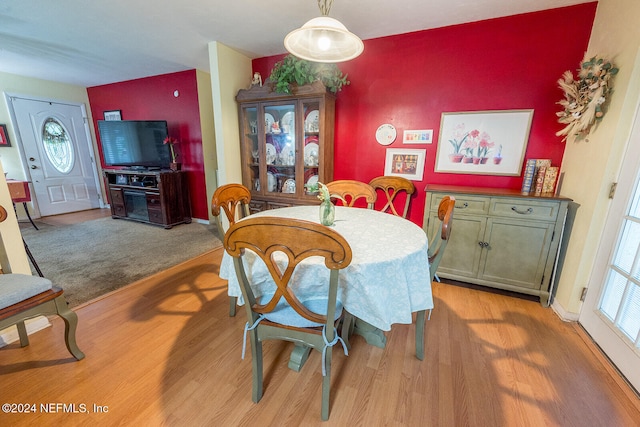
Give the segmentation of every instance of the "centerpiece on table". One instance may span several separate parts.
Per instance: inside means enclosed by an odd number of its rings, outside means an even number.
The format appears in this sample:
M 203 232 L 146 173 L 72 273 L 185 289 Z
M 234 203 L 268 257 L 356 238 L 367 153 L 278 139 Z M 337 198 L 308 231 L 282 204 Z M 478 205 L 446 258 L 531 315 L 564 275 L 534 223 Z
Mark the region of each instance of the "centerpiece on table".
M 336 198 L 345 201 L 341 196 L 334 194 L 330 194 L 327 186 L 320 182 L 310 184 L 305 184 L 305 187 L 309 193 L 317 193 L 317 197 L 321 200 L 320 209 L 320 224 L 327 226 L 332 226 L 335 221 L 335 207 L 330 198 Z
M 179 142 L 176 138 L 169 136 L 164 139 L 163 143 L 168 144 L 170 148 L 171 158 L 171 162 L 169 166 L 171 170 L 176 171 L 182 170 L 181 169 L 181 163 L 177 161 L 177 155 L 173 144 L 177 144 Z

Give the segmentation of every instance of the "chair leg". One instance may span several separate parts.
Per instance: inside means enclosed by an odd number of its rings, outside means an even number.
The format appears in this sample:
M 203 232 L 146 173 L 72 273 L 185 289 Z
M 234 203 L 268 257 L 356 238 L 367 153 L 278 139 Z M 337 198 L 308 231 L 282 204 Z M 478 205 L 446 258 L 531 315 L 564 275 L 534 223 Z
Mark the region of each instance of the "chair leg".
M 85 357 L 84 353 L 78 348 L 76 341 L 77 317 L 76 313 L 69 309 L 66 300 L 62 295 L 54 299 L 58 315 L 65 321 L 65 342 L 68 350 L 78 361 Z
M 252 351 L 252 367 L 253 377 L 252 398 L 253 402 L 258 403 L 262 397 L 263 391 L 263 359 L 262 344 L 258 339 L 256 330 L 255 329 L 250 332 Z
M 328 347 L 326 351 L 326 376 L 323 377 L 322 388 L 321 418 L 323 421 L 327 421 L 329 417 L 330 393 L 331 373 L 332 351 L 332 347 Z
M 416 319 L 416 357 L 420 360 L 424 360 L 424 342 L 425 322 L 426 310 L 422 310 L 417 312 Z
M 24 321 L 21 321 L 15 324 L 18 332 L 21 347 L 25 347 L 29 345 L 29 342 L 28 335 Z
M 231 317 L 235 317 L 236 313 L 237 303 L 237 297 L 233 296 L 231 296 L 230 299 L 230 303 L 229 316 Z

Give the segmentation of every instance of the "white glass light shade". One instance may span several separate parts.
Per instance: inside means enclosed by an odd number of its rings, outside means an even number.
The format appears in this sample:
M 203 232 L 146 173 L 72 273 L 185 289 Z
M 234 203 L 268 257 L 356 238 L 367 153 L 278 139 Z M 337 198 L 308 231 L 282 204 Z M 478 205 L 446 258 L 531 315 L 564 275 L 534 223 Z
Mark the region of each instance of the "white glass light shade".
M 335 19 L 326 16 L 322 16 L 310 20 L 300 28 L 292 31 L 284 39 L 285 48 L 292 54 L 299 58 L 315 62 L 335 63 L 350 60 L 360 55 L 364 49 L 364 44 L 356 35 L 348 31 L 344 25 Z

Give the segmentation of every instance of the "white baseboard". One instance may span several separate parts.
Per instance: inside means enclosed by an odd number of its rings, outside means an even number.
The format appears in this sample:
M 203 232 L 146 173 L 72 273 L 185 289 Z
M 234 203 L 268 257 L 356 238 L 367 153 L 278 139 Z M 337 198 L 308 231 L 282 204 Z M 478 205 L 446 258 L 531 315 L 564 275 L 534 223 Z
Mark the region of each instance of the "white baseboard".
M 39 316 L 25 321 L 25 326 L 27 330 L 27 334 L 30 335 L 36 332 L 51 326 L 51 324 L 46 316 Z M 15 325 L 0 331 L 0 347 L 3 347 L 11 343 L 19 340 L 18 331 Z
M 574 313 L 566 311 L 563 306 L 558 303 L 554 301 L 551 306 L 553 310 L 563 321 L 570 322 L 577 322 L 579 319 L 579 313 Z

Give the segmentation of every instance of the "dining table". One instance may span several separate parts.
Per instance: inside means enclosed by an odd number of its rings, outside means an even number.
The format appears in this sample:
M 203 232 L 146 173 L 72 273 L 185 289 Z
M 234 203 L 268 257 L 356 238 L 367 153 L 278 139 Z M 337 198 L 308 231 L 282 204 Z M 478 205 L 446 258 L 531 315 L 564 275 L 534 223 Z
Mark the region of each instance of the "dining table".
M 339 272 L 338 298 L 345 310 L 352 314 L 356 320 L 353 333 L 363 336 L 369 344 L 381 347 L 386 345 L 385 331 L 390 331 L 392 324 L 412 324 L 412 312 L 434 308 L 429 270 L 428 251 L 428 239 L 422 228 L 410 221 L 401 217 L 371 209 L 335 206 L 335 223 L 331 227 L 346 239 L 352 250 L 352 262 Z M 299 264 L 291 280 L 298 298 L 306 299 L 325 294 L 328 283 L 329 271 L 320 257 L 311 257 Z M 245 269 L 255 295 L 272 295 L 276 287 L 264 263 L 251 252 L 245 251 Z M 264 217 L 268 216 L 299 219 L 320 223 L 319 205 L 305 205 L 266 210 L 250 215 Z M 245 304 L 235 272 L 232 258 L 225 250 L 220 269 L 220 277 L 228 280 L 228 295 L 238 297 L 238 304 Z

